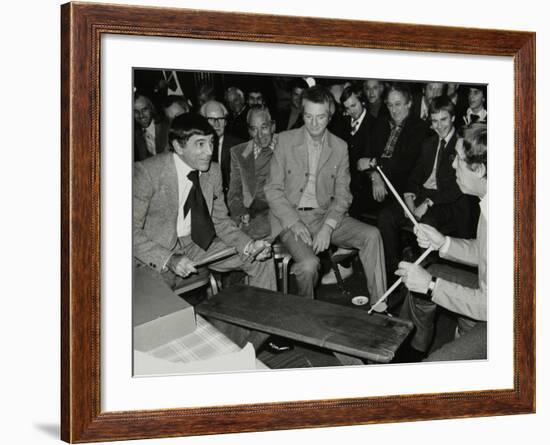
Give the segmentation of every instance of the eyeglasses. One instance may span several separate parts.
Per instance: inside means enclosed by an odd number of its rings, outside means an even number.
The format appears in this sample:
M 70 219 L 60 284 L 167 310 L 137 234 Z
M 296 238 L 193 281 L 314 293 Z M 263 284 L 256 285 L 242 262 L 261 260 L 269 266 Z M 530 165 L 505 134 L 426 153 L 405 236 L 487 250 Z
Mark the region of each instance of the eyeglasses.
M 219 124 L 224 122 L 226 121 L 226 117 L 208 117 L 207 119 L 210 124 L 213 125 Z

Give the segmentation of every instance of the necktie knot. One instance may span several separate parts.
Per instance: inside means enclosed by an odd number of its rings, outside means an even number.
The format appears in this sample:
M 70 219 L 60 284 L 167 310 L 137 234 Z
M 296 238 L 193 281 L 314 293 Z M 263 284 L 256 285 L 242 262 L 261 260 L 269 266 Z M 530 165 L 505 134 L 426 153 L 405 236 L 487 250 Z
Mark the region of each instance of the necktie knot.
M 187 176 L 189 180 L 193 183 L 194 186 L 198 186 L 199 176 L 198 177 L 198 172 L 197 170 L 193 170 L 189 172 Z

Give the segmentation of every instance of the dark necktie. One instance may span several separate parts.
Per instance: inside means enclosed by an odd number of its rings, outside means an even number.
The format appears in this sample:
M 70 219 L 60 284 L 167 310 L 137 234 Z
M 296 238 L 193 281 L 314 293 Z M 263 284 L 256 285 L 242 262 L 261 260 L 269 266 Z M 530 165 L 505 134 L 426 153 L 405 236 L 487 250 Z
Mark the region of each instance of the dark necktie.
M 437 157 L 435 172 L 435 178 L 437 184 L 437 172 L 443 158 L 443 152 L 446 146 L 446 141 L 443 139 L 441 139 L 438 151 L 436 155 Z
M 470 124 L 478 122 L 480 118 L 480 116 L 475 114 L 471 114 L 470 117 Z
M 184 205 L 184 218 L 191 209 L 191 237 L 194 242 L 204 250 L 207 250 L 215 236 L 215 229 L 199 183 L 198 171 L 195 170 L 190 172 L 187 176 L 193 184 L 186 201 Z

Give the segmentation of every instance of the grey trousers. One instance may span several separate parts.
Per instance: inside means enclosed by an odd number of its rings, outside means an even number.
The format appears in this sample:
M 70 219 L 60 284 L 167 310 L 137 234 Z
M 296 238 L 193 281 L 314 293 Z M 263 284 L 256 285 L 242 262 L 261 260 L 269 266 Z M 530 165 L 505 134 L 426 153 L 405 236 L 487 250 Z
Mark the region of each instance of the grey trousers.
M 386 274 L 384 254 L 381 235 L 378 229 L 348 216 L 345 216 L 332 233 L 331 244 L 345 248 L 355 248 L 359 250 L 359 257 L 362 264 L 367 281 L 367 287 L 371 298 L 377 298 L 383 295 L 386 289 Z M 315 289 L 319 276 L 320 262 L 313 249 L 301 240 L 296 238 L 291 230 L 287 229 L 280 234 L 281 241 L 292 256 L 294 261 L 293 272 L 296 277 L 299 295 L 313 298 Z M 324 222 L 324 212 L 318 209 L 309 211 L 300 211 L 300 218 L 308 228 L 313 238 Z

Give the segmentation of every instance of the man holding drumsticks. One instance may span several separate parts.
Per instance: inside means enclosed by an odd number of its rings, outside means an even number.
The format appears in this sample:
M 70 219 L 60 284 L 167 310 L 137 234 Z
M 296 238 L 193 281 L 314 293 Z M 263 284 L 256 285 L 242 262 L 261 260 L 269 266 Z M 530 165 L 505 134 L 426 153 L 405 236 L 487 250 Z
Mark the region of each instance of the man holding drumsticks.
M 452 165 L 456 171 L 456 181 L 462 192 L 479 197 L 481 213 L 478 224 L 476 239 L 465 239 L 446 237 L 429 225 L 421 224 L 415 231 L 419 245 L 424 248 L 430 247 L 438 251 L 442 258 L 478 267 L 477 277 L 473 273 L 443 265 L 433 265 L 427 270 L 418 265 L 400 261 L 397 273 L 410 291 L 403 306 L 400 316 L 412 320 L 417 328 L 410 346 L 422 353 L 427 353 L 433 337 L 435 312 L 438 305 L 459 315 L 455 339 L 428 356 L 427 361 L 478 359 L 486 358 L 487 282 L 487 140 L 486 124 L 475 124 L 464 130 L 464 137 L 458 140 L 456 146 L 456 156 Z

